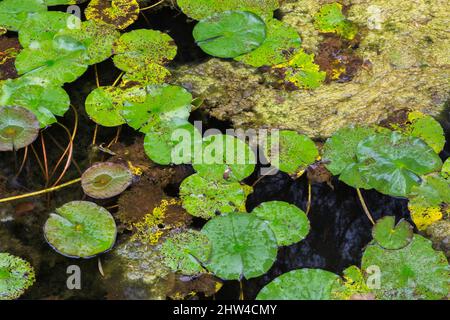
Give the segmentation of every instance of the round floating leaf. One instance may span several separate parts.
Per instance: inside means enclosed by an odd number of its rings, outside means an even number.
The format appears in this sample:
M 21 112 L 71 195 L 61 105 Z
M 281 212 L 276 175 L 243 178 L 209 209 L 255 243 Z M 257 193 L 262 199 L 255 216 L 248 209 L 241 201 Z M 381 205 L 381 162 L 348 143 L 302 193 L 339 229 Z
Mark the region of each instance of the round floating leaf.
M 197 155 L 194 161 L 194 169 L 203 177 L 210 180 L 216 180 L 241 181 L 253 173 L 255 166 L 256 160 L 254 152 L 245 142 L 235 137 L 228 135 L 217 134 L 203 138 L 202 153 Z
M 113 53 L 113 45 L 120 36 L 120 34 L 113 26 L 103 23 L 90 20 L 81 22 L 81 28 L 73 29 L 65 29 L 59 32 L 55 37 L 64 36 L 71 37 L 86 46 L 88 59 L 84 62 L 90 65 L 102 62 L 110 57 Z
M 142 91 L 143 101 L 138 102 L 128 101 L 124 104 L 123 115 L 128 125 L 137 130 L 139 129 L 144 133 L 150 130 L 154 126 L 163 123 L 175 125 L 178 124 L 185 124 L 189 117 L 191 110 L 192 95 L 185 89 L 179 86 L 171 85 L 152 85 L 145 87 Z
M 172 38 L 168 35 L 159 31 L 143 29 L 131 31 L 122 35 L 115 45 L 114 50 L 115 55 L 113 58 L 114 64 L 121 70 L 129 72 L 137 72 L 152 64 L 165 64 L 171 61 L 176 56 L 177 48 Z
M 202 138 L 200 132 L 190 123 L 173 126 L 156 126 L 147 132 L 144 141 L 144 149 L 149 158 L 156 163 L 163 165 L 176 164 L 186 164 L 191 163 L 194 156 L 195 151 L 201 148 Z
M 275 236 L 267 223 L 253 215 L 245 213 L 231 213 L 224 216 L 220 216 L 211 220 L 203 227 L 202 231 L 210 240 L 212 247 L 212 253 L 207 266 L 215 275 L 225 280 L 240 280 L 243 278 L 249 279 L 260 276 L 267 272 L 276 260 L 277 252 L 277 244 Z
M 404 248 L 397 250 L 387 250 L 382 248 L 376 244 L 370 244 L 365 251 L 362 258 L 362 269 L 369 276 L 374 275 L 373 271 L 379 269 L 380 281 L 380 286 L 372 289 L 378 299 L 393 300 L 393 299 L 408 300 L 414 300 L 427 299 L 438 300 L 447 297 L 449 290 L 448 285 L 450 276 L 448 263 L 444 253 L 432 250 L 432 242 L 418 235 L 414 235 L 412 242 Z
M 445 138 L 444 131 L 440 124 L 433 117 L 423 114 L 419 112 L 412 112 L 408 115 L 408 119 L 411 123 L 408 127 L 406 131 L 409 135 L 420 138 L 428 144 L 436 153 L 440 153 L 443 149 L 445 144 Z
M 272 19 L 267 22 L 267 37 L 261 46 L 249 53 L 237 57 L 234 59 L 255 67 L 270 66 L 282 63 L 288 61 L 288 56 L 300 48 L 301 44 L 300 36 L 296 30 L 288 25 L 276 19 Z
M 272 17 L 275 10 L 279 8 L 279 0 L 257 0 L 259 1 L 251 0 L 177 0 L 177 4 L 185 14 L 194 19 L 199 20 L 210 16 L 216 13 L 231 10 L 248 11 L 264 17 Z
M 423 206 L 429 207 L 438 206 L 443 203 L 450 203 L 450 181 L 443 178 L 437 174 L 431 174 L 423 177 L 421 184 L 418 186 L 414 186 L 411 191 L 410 198 L 413 198 L 416 203 L 419 203 Z
M 405 197 L 410 193 L 413 186 L 418 186 L 420 181 L 418 176 L 440 170 L 442 162 L 438 155 L 425 143 L 421 140 L 417 138 L 402 135 L 397 132 L 381 133 L 371 136 L 359 143 L 357 150 L 358 161 L 362 163 L 359 168 L 360 172 L 369 185 L 381 192 L 388 195 Z
M 19 40 L 24 49 L 35 44 L 35 42 L 39 42 L 52 40 L 57 33 L 66 29 L 75 29 L 75 32 L 80 32 L 77 28 L 81 23 L 80 19 L 74 15 L 57 11 L 50 11 L 46 12 L 41 12 L 30 14 L 24 24 L 21 26 L 19 34 Z
M 270 227 L 274 232 L 279 246 L 287 246 L 298 242 L 305 238 L 308 233 L 309 233 L 310 227 L 309 221 L 305 213 L 297 207 L 288 203 L 280 201 L 272 201 L 263 203 L 252 211 L 257 217 L 268 222 Z
M 226 12 L 215 14 L 200 21 L 195 27 L 193 31 L 193 35 L 195 40 L 202 50 L 211 55 L 222 58 L 233 58 L 252 51 L 259 47 L 264 41 L 266 37 L 266 26 L 263 20 L 253 13 L 237 11 L 226 11 Z
M 196 173 L 185 179 L 180 186 L 180 196 L 183 202 L 183 206 L 191 215 L 207 219 L 213 218 L 218 214 L 222 214 L 237 211 L 245 211 L 245 204 L 247 196 L 251 191 L 251 187 L 243 186 L 237 182 L 215 181 L 207 180 Z
M 30 79 L 42 79 L 55 85 L 61 85 L 65 83 L 73 82 L 87 70 L 87 63 L 88 59 L 85 46 L 79 42 L 69 37 L 65 37 L 61 36 L 54 39 L 40 42 L 36 42 L 30 47 L 22 50 L 16 58 L 16 67 L 19 74 Z
M 372 235 L 375 241 L 382 247 L 386 249 L 394 249 L 392 250 L 400 249 L 408 245 L 412 241 L 413 235 L 413 228 L 406 220 L 402 220 L 395 226 L 395 217 L 390 216 L 386 216 L 379 220 L 378 220 L 372 231 Z
M 0 253 L 0 300 L 11 300 L 19 298 L 25 291 L 27 289 L 32 286 L 35 281 L 35 273 L 33 267 L 26 261 L 18 257 L 5 253 Z
M 336 274 L 320 269 L 301 269 L 288 272 L 276 278 L 262 289 L 256 297 L 257 300 L 331 300 L 331 291 L 340 278 Z
M 79 4 L 89 1 L 87 0 L 45 0 L 46 5 L 49 6 L 64 5 Z
M 0 87 L 0 105 L 14 105 L 21 106 L 33 112 L 39 121 L 42 128 L 46 127 L 58 121 L 55 116 L 62 116 L 66 113 L 70 106 L 70 99 L 66 91 L 62 88 L 57 86 L 36 84 L 26 79 L 21 78 L 14 80 L 6 80 Z
M 139 3 L 135 0 L 114 0 L 110 1 L 100 0 L 91 0 L 88 6 L 85 11 L 86 19 L 98 22 L 103 22 L 114 26 L 118 29 L 124 29 L 133 23 L 138 18 L 139 14 Z
M 92 166 L 83 173 L 82 178 L 82 187 L 84 192 L 89 196 L 96 199 L 107 199 L 119 195 L 131 185 L 133 178 L 133 176 L 129 169 L 125 166 L 117 163 L 107 162 L 102 162 Z
M 15 0 L 4 0 L 0 2 L 0 26 L 13 31 L 18 31 L 24 22 L 27 21 L 29 13 L 38 12 L 43 12 L 47 11 L 47 7 L 44 0 L 23 0 L 19 1 Z
M 340 279 L 338 284 L 335 286 L 333 286 L 332 293 L 332 300 L 353 300 L 357 297 L 366 297 L 370 299 L 374 299 L 374 297 L 367 285 L 366 280 L 362 272 L 358 267 L 354 266 L 350 266 L 343 271 L 343 279 Z
M 327 169 L 334 175 L 340 175 L 339 179 L 345 183 L 356 188 L 362 188 L 371 189 L 363 179 L 358 169 L 358 160 L 356 154 L 357 148 L 359 143 L 370 136 L 376 133 L 374 129 L 365 127 L 346 127 L 348 128 L 343 128 L 334 133 L 326 142 L 324 146 L 324 150 L 323 159 L 326 164 Z
M 343 6 L 339 3 L 332 3 L 323 5 L 315 16 L 315 21 L 314 22 L 315 26 L 320 32 L 327 33 L 336 33 L 344 38 L 351 40 L 357 35 L 358 29 L 356 25 L 350 21 L 346 19 L 345 15 L 342 12 Z
M 266 157 L 268 158 L 272 165 L 289 174 L 298 176 L 302 174 L 306 168 L 317 160 L 319 156 L 318 150 L 315 144 L 311 139 L 304 135 L 299 134 L 293 131 L 284 130 L 274 133 L 272 133 L 265 143 L 264 150 Z
M 202 266 L 209 258 L 211 251 L 211 246 L 207 236 L 198 231 L 192 230 L 184 230 L 184 231 L 173 234 L 168 237 L 162 245 L 160 251 L 162 254 L 162 259 L 163 263 L 175 272 L 179 272 L 185 275 L 195 275 L 206 272 Z
M 127 72 L 122 78 L 121 87 L 139 86 L 144 87 L 144 86 L 153 85 L 164 84 L 171 73 L 167 68 L 161 65 L 153 63 L 151 63 L 137 70 L 131 72 Z
M 95 256 L 112 248 L 115 242 L 117 230 L 115 222 L 112 216 L 106 209 L 91 202 L 81 201 L 74 201 L 64 205 L 56 210 L 56 213 L 51 213 L 44 227 L 44 234 L 47 241 L 51 247 L 64 256 L 79 258 L 89 258 Z
M 20 149 L 29 145 L 36 139 L 39 132 L 39 123 L 33 113 L 21 107 L 0 107 L 0 151 L 11 151 Z
M 450 178 L 450 158 L 447 158 L 442 167 L 441 171 L 441 175 L 444 179 L 449 180 Z
M 91 92 L 86 99 L 85 104 L 86 112 L 93 121 L 105 127 L 113 127 L 121 125 L 125 123 L 125 120 L 122 115 L 124 98 L 124 91 L 119 88 L 110 86 L 108 87 L 99 87 Z

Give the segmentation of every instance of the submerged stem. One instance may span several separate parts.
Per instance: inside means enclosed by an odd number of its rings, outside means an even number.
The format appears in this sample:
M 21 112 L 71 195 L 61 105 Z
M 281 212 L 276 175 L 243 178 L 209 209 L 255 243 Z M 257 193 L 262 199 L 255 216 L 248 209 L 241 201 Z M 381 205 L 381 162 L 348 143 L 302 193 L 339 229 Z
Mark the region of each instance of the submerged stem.
M 53 187 L 38 191 L 21 195 L 0 199 L 0 203 L 3 203 L 26 198 L 37 196 L 53 192 L 62 189 L 66 187 L 77 183 L 81 181 L 81 178 L 77 178 L 77 179 L 67 182 L 58 186 Z
M 147 7 L 141 8 L 140 11 L 142 11 L 150 9 L 157 6 L 162 3 L 164 2 L 164 0 L 160 0 L 160 1 L 154 4 Z
M 306 212 L 306 216 L 310 212 L 312 199 L 312 185 L 310 181 L 308 179 L 308 198 Z
M 242 280 L 239 281 L 240 287 L 240 291 L 239 300 L 245 300 L 244 297 L 243 284 Z
M 361 192 L 359 188 L 356 188 L 357 193 L 362 206 L 365 213 L 372 224 L 375 225 L 375 222 L 365 202 Z

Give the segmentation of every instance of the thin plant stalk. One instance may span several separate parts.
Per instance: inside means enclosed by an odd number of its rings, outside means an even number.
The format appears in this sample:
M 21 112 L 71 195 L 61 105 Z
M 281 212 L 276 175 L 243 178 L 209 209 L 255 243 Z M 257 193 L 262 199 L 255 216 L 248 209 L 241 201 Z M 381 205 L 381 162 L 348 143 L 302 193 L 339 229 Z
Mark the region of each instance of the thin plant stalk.
M 240 289 L 239 300 L 245 300 L 244 297 L 243 282 L 242 280 L 239 281 Z
M 15 177 L 16 178 L 21 174 L 25 165 L 26 161 L 28 158 L 28 145 L 24 150 L 24 154 L 22 162 L 19 169 L 16 174 Z
M 40 158 L 36 150 L 33 145 L 32 143 L 30 146 L 33 153 L 35 157 L 36 161 L 37 161 L 43 175 L 45 176 L 45 170 L 41 160 L 40 159 Z
M 307 202 L 306 215 L 308 215 L 310 211 L 311 207 L 312 199 L 312 186 L 311 181 L 308 180 L 308 198 Z
M 46 146 L 44 136 L 42 132 L 40 134 L 42 151 L 44 162 L 44 167 L 46 186 L 47 186 L 49 182 L 49 171 L 47 154 L 46 150 Z
M 142 11 L 150 9 L 155 7 L 164 2 L 164 0 L 161 0 L 156 3 L 147 7 L 141 8 L 140 11 Z
M 59 123 L 58 124 L 68 133 L 69 139 L 69 149 L 66 163 L 64 168 L 62 172 L 58 178 L 52 186 L 56 186 L 62 179 L 70 166 L 73 154 L 73 139 L 72 137 L 69 129 L 63 125 Z
M 357 194 L 362 206 L 365 213 L 368 218 L 373 225 L 375 225 L 375 222 L 365 202 L 360 189 L 358 188 L 356 188 Z

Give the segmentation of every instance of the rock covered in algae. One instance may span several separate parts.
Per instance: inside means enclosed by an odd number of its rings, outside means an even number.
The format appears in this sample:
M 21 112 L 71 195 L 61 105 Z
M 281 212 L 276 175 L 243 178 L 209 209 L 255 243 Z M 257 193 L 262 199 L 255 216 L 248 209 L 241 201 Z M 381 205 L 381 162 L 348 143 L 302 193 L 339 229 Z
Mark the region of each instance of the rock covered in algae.
M 450 220 L 440 220 L 430 225 L 426 230 L 426 234 L 430 239 L 433 243 L 433 247 L 437 250 L 443 251 L 448 259 L 450 259 Z
M 274 88 L 270 83 L 271 79 L 261 71 L 243 64 L 227 60 L 211 59 L 203 63 L 181 67 L 174 72 L 175 79 L 198 96 L 205 97 L 204 109 L 213 116 L 221 120 L 231 120 L 235 127 L 272 127 L 295 130 L 316 138 L 328 137 L 336 130 L 350 124 L 366 124 L 377 123 L 387 118 L 390 113 L 407 108 L 436 116 L 443 110 L 445 102 L 449 99 L 448 87 L 450 75 L 450 36 L 447 31 L 446 12 L 450 11 L 450 2 L 439 0 L 432 3 L 426 0 L 409 1 L 403 0 L 347 0 L 342 3 L 347 6 L 347 17 L 359 26 L 361 41 L 355 52 L 365 62 L 351 82 L 325 84 L 315 90 L 300 90 L 289 92 Z M 302 38 L 304 51 L 318 55 L 320 43 L 325 39 L 314 27 L 314 16 L 323 4 L 330 1 L 301 0 L 285 2 L 280 9 L 282 20 L 296 28 Z

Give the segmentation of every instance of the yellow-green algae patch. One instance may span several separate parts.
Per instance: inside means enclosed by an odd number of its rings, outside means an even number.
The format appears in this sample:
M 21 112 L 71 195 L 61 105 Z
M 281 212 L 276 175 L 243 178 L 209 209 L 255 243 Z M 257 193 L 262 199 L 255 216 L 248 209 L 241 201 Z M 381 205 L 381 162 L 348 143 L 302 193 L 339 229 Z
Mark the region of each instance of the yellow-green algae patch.
M 345 83 L 331 83 L 314 90 L 302 90 L 290 92 L 274 88 L 271 78 L 257 69 L 232 61 L 213 59 L 201 64 L 186 66 L 174 71 L 175 80 L 206 99 L 203 107 L 213 116 L 223 120 L 231 120 L 236 127 L 273 127 L 296 130 L 315 138 L 326 138 L 338 129 L 351 124 L 371 124 L 386 119 L 390 113 L 406 108 L 437 116 L 442 111 L 445 101 L 449 99 L 450 69 L 450 38 L 446 13 L 450 11 L 450 3 L 446 1 L 417 0 L 413 2 L 402 0 L 348 0 L 342 2 L 347 8 L 347 18 L 358 25 L 362 39 L 359 47 L 355 51 L 365 62 L 365 68 L 361 68 L 352 81 Z M 303 41 L 302 46 L 307 53 L 316 53 L 323 36 L 314 27 L 314 16 L 322 5 L 331 1 L 301 0 L 295 2 L 285 3 L 281 6 L 282 20 L 297 29 Z

